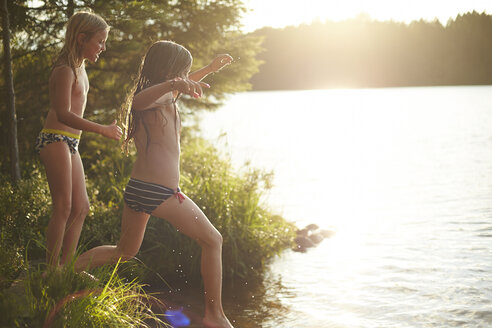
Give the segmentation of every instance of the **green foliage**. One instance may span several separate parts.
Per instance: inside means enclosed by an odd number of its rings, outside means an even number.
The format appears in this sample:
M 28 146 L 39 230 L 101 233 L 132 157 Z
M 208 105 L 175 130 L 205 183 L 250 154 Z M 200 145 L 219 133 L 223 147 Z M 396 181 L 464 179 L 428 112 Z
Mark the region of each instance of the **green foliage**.
M 18 283 L 21 288 L 16 292 L 9 290 L 3 291 L 0 295 L 0 308 L 3 314 L 0 323 L 0 327 L 43 327 L 46 322 L 50 327 L 157 327 L 167 326 L 151 311 L 151 304 L 159 304 L 159 301 L 150 295 L 146 294 L 142 285 L 134 281 L 127 281 L 115 272 L 119 265 L 97 269 L 97 280 L 86 274 L 75 273 L 72 266 L 67 266 L 60 270 L 43 272 L 40 268 L 27 271 L 23 281 Z
M 380 22 L 371 20 L 365 15 L 338 22 L 327 21 L 288 27 L 282 29 L 264 28 L 252 34 L 266 38 L 263 44 L 265 51 L 258 56 L 264 63 L 259 73 L 254 76 L 251 81 L 255 90 L 302 89 L 337 87 L 383 87 L 437 85 L 459 85 L 492 84 L 492 45 L 490 41 L 492 34 L 492 16 L 484 13 L 470 12 L 456 17 L 444 26 L 437 20 L 429 22 L 421 20 L 407 24 L 391 21 Z
M 32 178 L 21 180 L 17 186 L 13 186 L 7 176 L 0 175 L 0 289 L 9 286 L 11 282 L 25 266 L 24 260 L 27 250 L 29 244 L 31 247 L 28 254 L 35 257 L 44 256 L 44 253 L 35 241 L 44 242 L 44 228 L 48 222 L 50 209 L 49 204 L 51 203 L 49 191 L 46 183 L 39 170 L 32 171 Z

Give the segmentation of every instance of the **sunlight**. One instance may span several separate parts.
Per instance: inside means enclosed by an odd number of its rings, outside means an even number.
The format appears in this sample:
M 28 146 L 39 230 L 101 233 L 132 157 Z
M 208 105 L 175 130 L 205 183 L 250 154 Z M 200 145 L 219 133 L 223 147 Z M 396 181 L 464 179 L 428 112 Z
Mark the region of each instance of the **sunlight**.
M 492 1 L 484 0 L 471 0 L 467 1 L 451 0 L 426 0 L 402 1 L 380 0 L 349 0 L 341 1 L 307 0 L 301 5 L 296 0 L 244 0 L 245 6 L 251 10 L 244 17 L 242 21 L 246 31 L 252 31 L 264 26 L 279 27 L 309 23 L 315 20 L 327 20 L 338 21 L 353 18 L 361 14 L 367 15 L 371 18 L 377 20 L 391 20 L 409 23 L 414 20 L 422 19 L 431 21 L 437 18 L 444 25 L 450 18 L 454 19 L 457 14 L 474 11 L 492 13 Z
M 427 319 L 427 308 L 435 307 L 434 299 L 455 285 L 453 279 L 439 281 L 441 273 L 449 271 L 459 277 L 471 274 L 455 263 L 456 244 L 468 251 L 468 240 L 481 244 L 484 238 L 477 242 L 467 230 L 466 239 L 452 239 L 461 233 L 461 223 L 471 219 L 465 213 L 467 209 L 478 209 L 477 217 L 485 217 L 491 209 L 483 196 L 490 184 L 484 177 L 490 170 L 489 153 L 483 151 L 489 139 L 491 116 L 487 106 L 491 87 L 434 87 L 424 88 L 340 89 L 318 90 L 253 92 L 233 96 L 222 109 L 202 119 L 205 133 L 213 140 L 215 131 L 226 132 L 228 148 L 234 163 L 241 165 L 245 159 L 251 160 L 253 166 L 275 171 L 274 187 L 268 194 L 268 203 L 275 212 L 303 227 L 311 223 L 336 233 L 305 253 L 285 252 L 273 263 L 272 273 L 282 279 L 282 289 L 276 291 L 281 305 L 287 309 L 281 316 L 287 324 L 279 324 L 276 317 L 264 327 L 360 327 L 401 326 L 402 315 L 418 324 L 412 326 L 447 326 L 440 317 Z M 479 327 L 482 319 L 474 321 L 461 314 L 458 319 Z M 484 310 L 490 307 L 488 294 L 478 306 Z M 472 250 L 470 263 L 481 256 Z M 488 220 L 480 219 L 480 224 L 490 229 Z M 474 183 L 466 184 L 464 180 L 469 173 Z M 440 307 L 446 317 L 448 304 Z M 472 290 L 484 279 L 480 275 Z M 479 252 L 488 252 L 488 247 L 482 247 Z M 482 199 L 484 207 L 475 207 Z M 453 297 L 463 296 L 450 291 Z M 482 138 L 479 131 L 486 131 Z

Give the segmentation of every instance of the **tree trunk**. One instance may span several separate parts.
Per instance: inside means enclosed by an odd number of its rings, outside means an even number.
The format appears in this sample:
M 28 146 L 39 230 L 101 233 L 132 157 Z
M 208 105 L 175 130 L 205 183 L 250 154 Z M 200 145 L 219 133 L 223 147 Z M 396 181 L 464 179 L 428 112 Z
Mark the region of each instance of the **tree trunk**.
M 10 48 L 10 42 L 9 21 L 7 4 L 7 0 L 2 0 L 1 14 L 2 18 L 3 39 L 4 57 L 4 75 L 6 87 L 6 103 L 10 118 L 10 136 L 9 140 L 10 146 L 11 174 L 12 179 L 16 184 L 20 179 L 19 155 L 17 137 L 17 120 L 15 106 L 15 97 L 13 80 L 12 63 Z
M 68 20 L 74 13 L 74 6 L 75 8 L 74 0 L 69 0 L 67 4 L 67 8 L 66 12 L 67 18 Z

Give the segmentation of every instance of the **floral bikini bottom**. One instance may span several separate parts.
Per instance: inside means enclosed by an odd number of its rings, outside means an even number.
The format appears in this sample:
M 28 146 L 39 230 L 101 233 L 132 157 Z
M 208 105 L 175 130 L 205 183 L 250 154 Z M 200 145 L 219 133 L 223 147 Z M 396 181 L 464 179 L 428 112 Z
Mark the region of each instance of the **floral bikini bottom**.
M 39 154 L 42 148 L 49 144 L 56 142 L 65 142 L 68 146 L 71 154 L 77 153 L 80 136 L 76 134 L 61 130 L 51 129 L 43 129 L 38 136 L 36 140 L 35 147 L 35 151 Z

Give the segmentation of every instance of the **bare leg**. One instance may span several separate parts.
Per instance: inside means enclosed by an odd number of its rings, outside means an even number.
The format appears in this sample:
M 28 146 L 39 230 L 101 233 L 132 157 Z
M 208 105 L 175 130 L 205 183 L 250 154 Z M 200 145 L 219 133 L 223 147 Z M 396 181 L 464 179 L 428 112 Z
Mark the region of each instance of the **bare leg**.
M 62 253 L 61 262 L 62 266 L 71 260 L 76 250 L 85 218 L 89 211 L 89 202 L 86 188 L 84 171 L 81 159 L 78 152 L 72 156 L 72 201 L 71 212 L 65 228 L 64 238 L 61 251 Z
M 221 235 L 195 203 L 187 197 L 181 204 L 174 196 L 160 205 L 152 214 L 153 215 L 165 219 L 183 233 L 196 241 L 202 247 L 201 260 L 201 272 L 204 283 L 205 295 L 205 316 L 203 320 L 204 326 L 212 328 L 233 327 L 225 315 L 222 306 L 222 237 Z
M 158 217 L 164 218 L 189 237 L 197 241 L 202 248 L 201 269 L 205 290 L 205 316 L 202 323 L 207 327 L 214 328 L 233 328 L 223 311 L 221 298 L 222 288 L 222 237 L 194 202 L 188 197 L 180 204 L 176 198 L 172 197 L 159 206 L 152 214 Z M 145 213 L 133 211 L 125 204 L 123 215 L 120 240 L 117 246 L 108 245 L 96 247 L 82 254 L 75 263 L 75 270 L 80 271 L 115 262 L 120 258 L 127 260 L 133 258 L 140 248 L 149 216 Z
M 122 219 L 120 240 L 118 245 L 105 245 L 96 247 L 89 250 L 78 257 L 75 266 L 75 271 L 80 271 L 85 270 L 103 265 L 117 262 L 121 258 L 124 260 L 128 260 L 134 257 L 140 248 L 144 235 L 145 230 L 149 217 L 147 213 L 133 211 L 125 203 Z
M 41 151 L 40 156 L 41 160 L 45 167 L 48 182 L 52 199 L 52 214 L 47 229 L 46 237 L 47 241 L 47 262 L 49 266 L 58 266 L 60 251 L 64 237 L 66 223 L 71 211 L 72 185 L 72 168 L 71 157 L 68 146 L 62 142 L 54 142 L 44 147 Z

